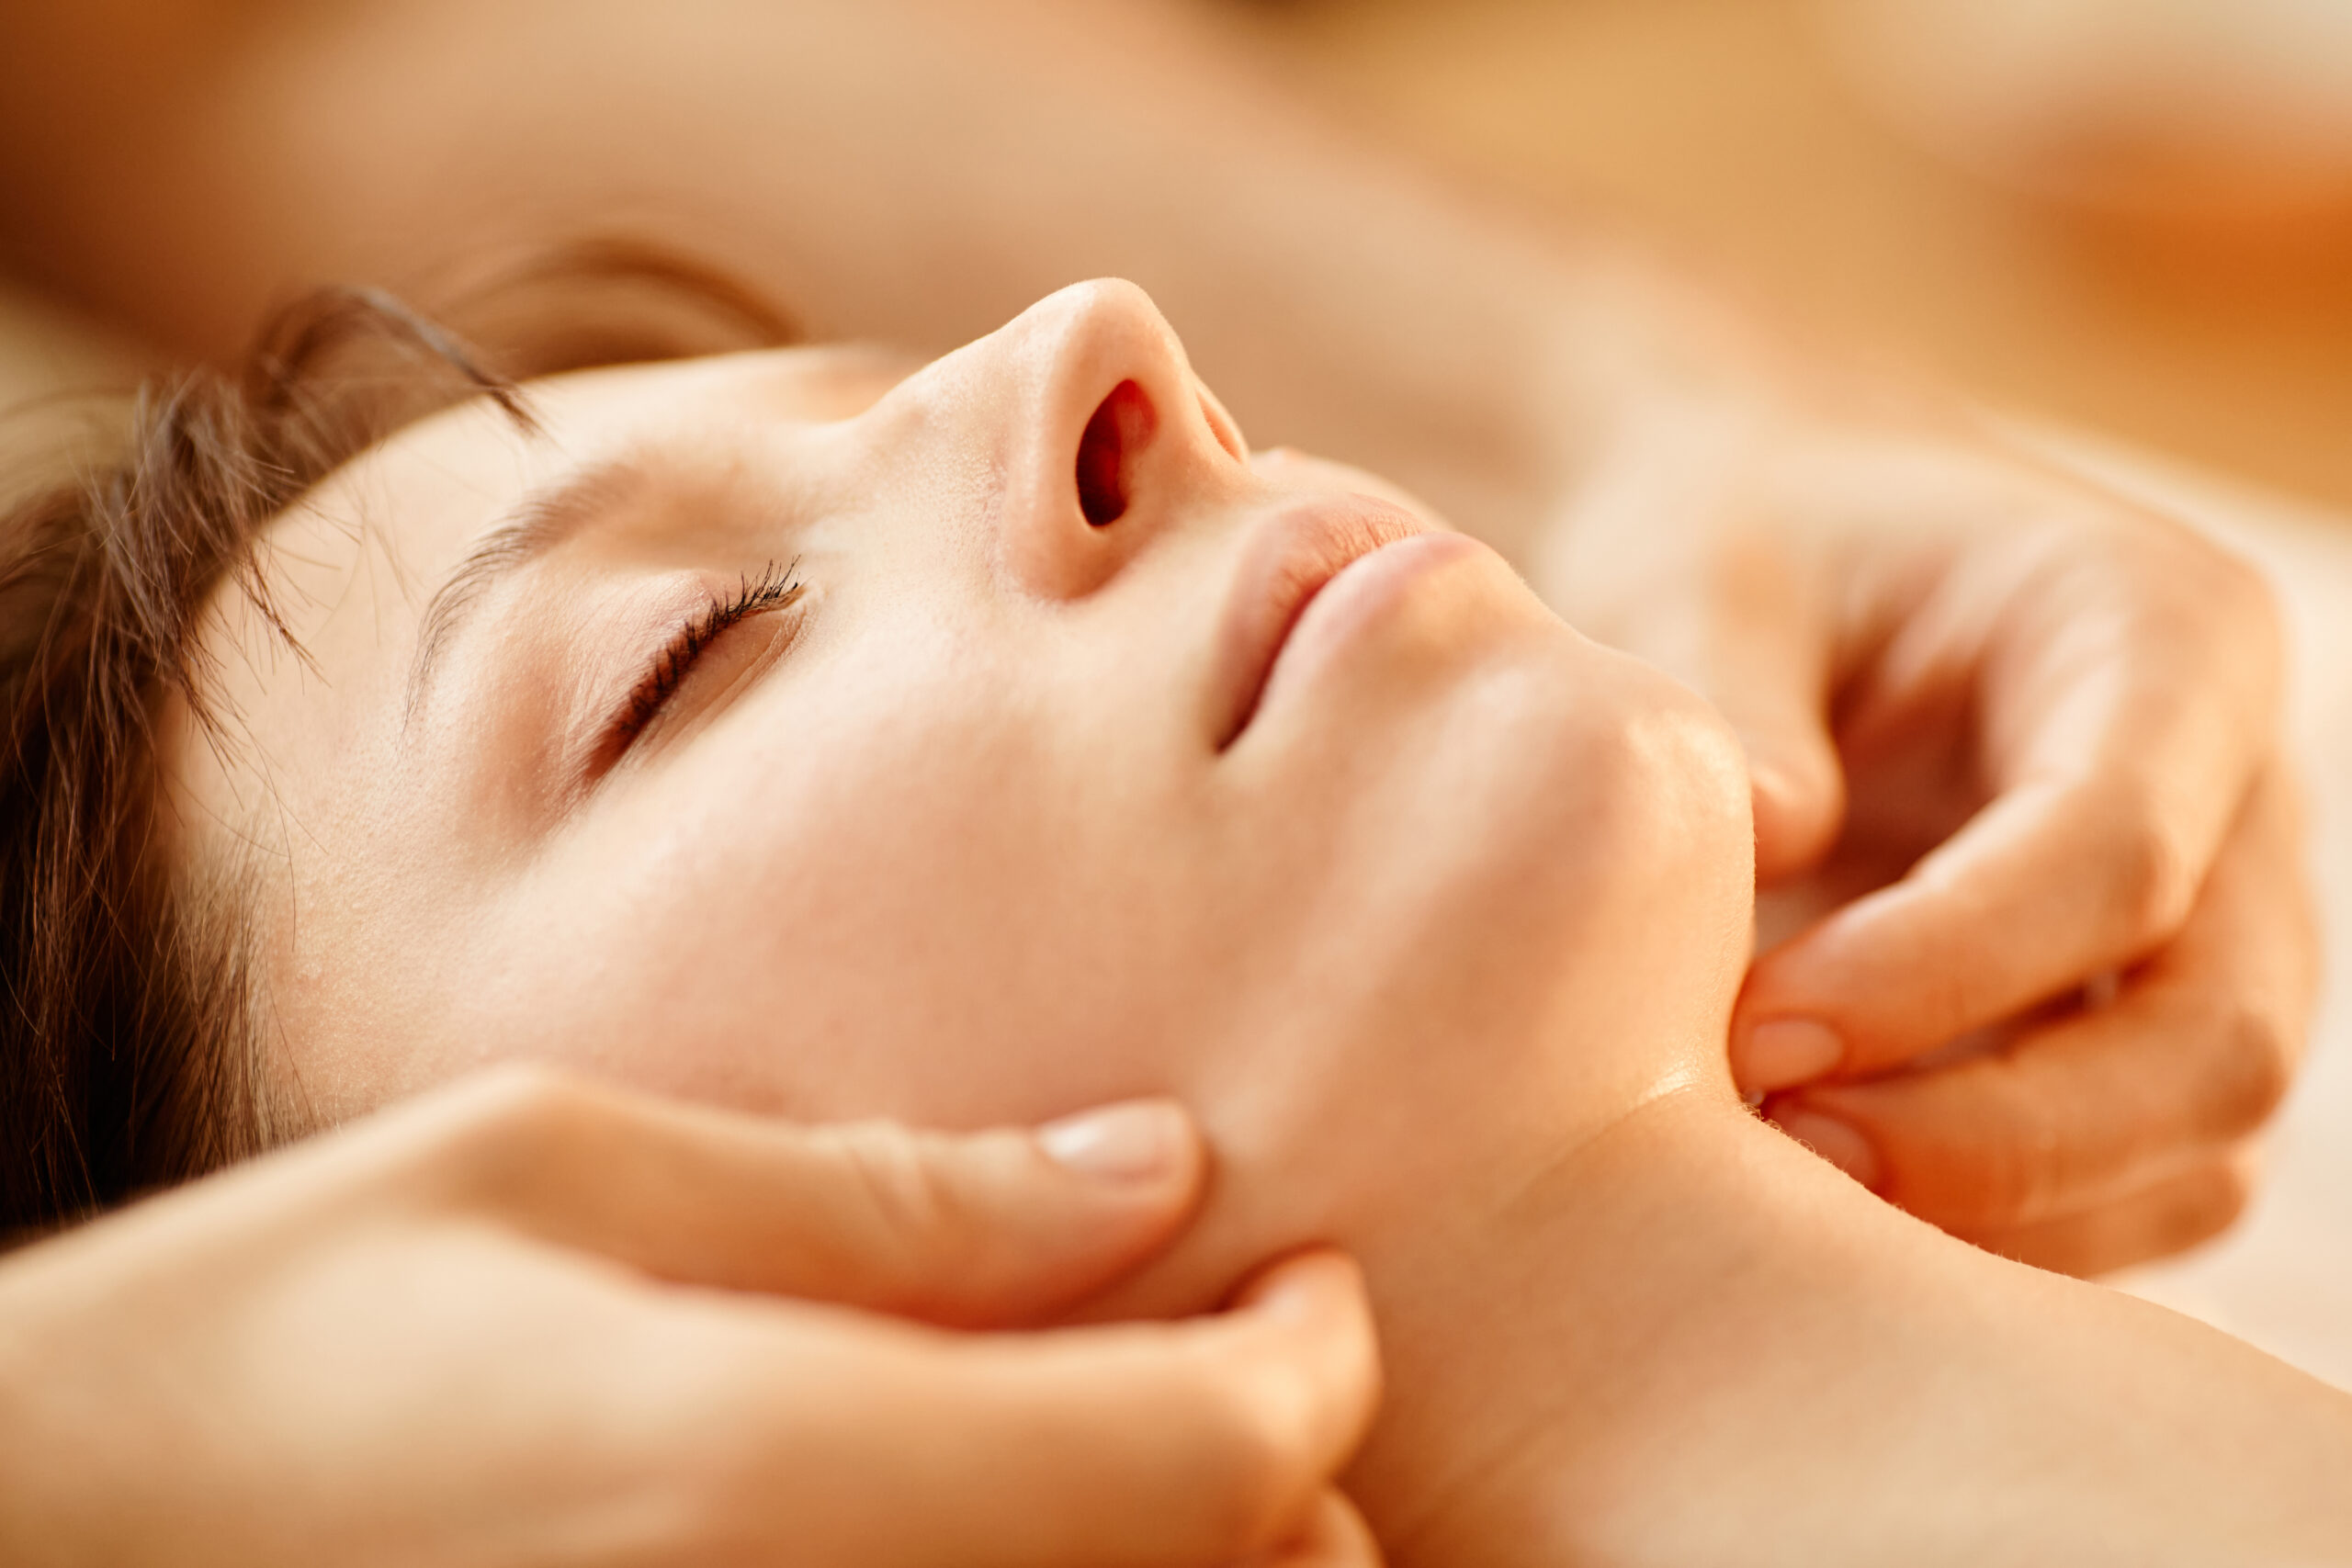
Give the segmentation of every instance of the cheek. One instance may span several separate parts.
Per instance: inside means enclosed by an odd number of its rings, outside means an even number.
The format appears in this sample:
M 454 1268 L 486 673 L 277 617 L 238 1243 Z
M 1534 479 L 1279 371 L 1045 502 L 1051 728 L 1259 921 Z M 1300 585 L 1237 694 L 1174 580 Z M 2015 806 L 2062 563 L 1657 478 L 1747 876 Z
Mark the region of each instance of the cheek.
M 664 1092 L 822 1119 L 886 1114 L 951 1124 L 1048 1116 L 1091 1100 L 1163 1087 L 1161 1035 L 1132 1021 L 1173 1011 L 1133 955 L 1173 956 L 1161 914 L 1188 904 L 1163 881 L 1189 857 L 1138 850 L 1177 836 L 1150 829 L 1170 802 L 1075 764 L 1065 731 L 1031 723 L 1012 672 L 842 692 L 839 710 L 803 705 L 780 743 L 735 746 L 716 730 L 662 781 L 518 885 L 479 1028 L 507 1038 L 521 1022 L 563 1059 Z
M 1535 797 L 1524 803 L 1528 817 L 1549 829 L 1528 874 L 1532 927 L 1549 931 L 1550 963 L 1530 951 L 1530 967 L 1555 975 L 1557 987 L 1545 998 L 1555 1036 L 1618 1062 L 1611 1095 L 1631 1100 L 1694 1072 L 1716 1081 L 1724 1073 L 1724 1032 L 1747 959 L 1752 906 L 1752 838 L 1746 773 L 1736 739 L 1711 708 L 1662 677 L 1607 655 L 1596 659 L 1577 713 L 1561 716 L 1564 739 L 1546 760 L 1557 804 L 1548 817 Z

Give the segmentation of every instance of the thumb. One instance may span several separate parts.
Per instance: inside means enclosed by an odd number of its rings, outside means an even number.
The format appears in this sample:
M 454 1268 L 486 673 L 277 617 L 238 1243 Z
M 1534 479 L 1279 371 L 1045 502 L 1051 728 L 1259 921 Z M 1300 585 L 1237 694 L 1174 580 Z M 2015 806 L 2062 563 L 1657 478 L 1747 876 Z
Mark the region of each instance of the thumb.
M 1791 556 L 1788 539 L 1778 531 L 1718 527 L 1676 518 L 1676 501 L 1642 495 L 1651 523 L 1664 516 L 1668 535 L 1687 528 L 1707 541 L 1700 555 L 1670 550 L 1664 559 L 1614 572 L 1645 581 L 1647 587 L 1570 618 L 1610 643 L 1680 680 L 1712 703 L 1739 735 L 1749 771 L 1758 883 L 1766 884 L 1808 870 L 1830 850 L 1843 823 L 1845 779 L 1827 721 L 1835 630 L 1819 575 Z M 1585 575 L 1606 580 L 1612 572 L 1589 569 Z M 1613 518 L 1604 536 L 1624 525 Z
M 1186 1113 L 1171 1100 L 1130 1101 L 1030 1131 L 937 1134 L 880 1122 L 814 1128 L 640 1097 L 537 1071 L 503 1076 L 459 1100 L 439 1164 L 460 1171 L 459 1180 L 436 1184 L 449 1201 L 490 1212 L 516 1229 L 678 1282 L 828 1301 L 956 1325 L 1015 1326 L 1050 1314 L 1101 1289 L 1172 1238 L 1192 1211 L 1204 1172 L 1201 1144 Z
M 1384 1561 L 1375 1539 L 1360 1514 L 1340 1492 L 1329 1489 L 1320 1496 L 1307 1523 L 1297 1537 L 1274 1554 L 1253 1561 L 1248 1568 L 1381 1568 Z
M 920 1132 L 885 1122 L 812 1131 L 807 1201 L 799 1209 L 804 1256 L 814 1256 L 820 1242 L 831 1261 L 820 1270 L 803 1274 L 797 1292 L 952 1325 L 1000 1326 L 1034 1320 L 1092 1293 L 1169 1242 L 1192 1214 L 1205 1173 L 1202 1145 L 1186 1112 L 1172 1100 L 1145 1099 L 1080 1113 L 1031 1132 L 1009 1129 L 962 1134 Z

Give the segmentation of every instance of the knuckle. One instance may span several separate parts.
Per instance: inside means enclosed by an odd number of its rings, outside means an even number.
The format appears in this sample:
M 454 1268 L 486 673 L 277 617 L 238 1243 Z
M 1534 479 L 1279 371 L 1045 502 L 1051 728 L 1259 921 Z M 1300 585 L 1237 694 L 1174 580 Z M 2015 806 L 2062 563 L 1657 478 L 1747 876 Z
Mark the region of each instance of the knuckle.
M 2205 1205 L 2211 1231 L 2218 1231 L 2233 1224 L 2244 1214 L 2253 1199 L 2256 1186 L 2256 1174 L 2249 1165 L 2230 1159 L 2217 1168 Z
M 1244 1393 L 1226 1388 L 1203 1403 L 1184 1462 L 1200 1501 L 1193 1517 L 1202 1533 L 1198 1547 L 1204 1558 L 1238 1556 L 1265 1547 L 1289 1522 L 1288 1512 L 1295 1500 L 1292 1475 L 1293 1448 L 1265 1408 Z
M 597 1102 L 594 1094 L 577 1080 L 558 1070 L 537 1064 L 506 1064 L 486 1072 L 456 1092 L 425 1155 L 478 1190 L 523 1186 L 543 1177 L 587 1132 Z
M 2115 814 L 2107 834 L 2111 906 L 2130 953 L 2116 954 L 2119 958 L 2133 956 L 2176 933 L 2188 919 L 2199 884 L 2199 867 L 2178 829 L 2154 800 L 2143 800 Z
M 2179 613 L 2220 626 L 2257 626 L 2276 619 L 2276 602 L 2263 573 L 2245 557 L 2173 516 L 2135 507 L 2114 520 L 2124 525 L 2109 535 L 2113 546 L 2109 558 L 2138 584 L 2143 602 L 2177 607 Z
M 2236 1137 L 2257 1129 L 2275 1113 L 2291 1087 L 2295 1052 L 2292 1032 L 2276 1015 L 2256 1007 L 2244 1006 L 2230 1009 L 2211 1031 L 2210 1055 L 2203 1077 L 2204 1122 L 2218 1136 Z
M 1100 1393 L 1118 1393 L 1119 1407 L 1149 1411 L 1149 1420 L 1107 1422 L 1102 1397 L 1033 1399 L 1014 1390 L 992 1424 L 1036 1476 L 1068 1495 L 1088 1499 L 1121 1518 L 1148 1525 L 1153 1545 L 1150 1562 L 1250 1562 L 1295 1524 L 1319 1477 L 1307 1475 L 1309 1446 L 1256 1367 L 1231 1359 L 1229 1348 L 1204 1344 L 1181 1325 L 1145 1329 L 1158 1342 L 1141 1362 L 1109 1371 Z
M 956 1259 L 943 1255 L 967 1229 L 956 1224 L 956 1209 L 915 1137 L 890 1123 L 872 1122 L 842 1128 L 833 1135 L 845 1179 L 844 1205 L 875 1245 L 875 1259 L 902 1289 L 912 1289 L 926 1278 L 956 1270 Z
M 456 1139 L 470 1144 L 491 1141 L 503 1143 L 551 1134 L 577 1119 L 588 1098 L 579 1085 L 557 1070 L 537 1064 L 506 1064 L 480 1076 L 463 1092 L 449 1127 Z
M 2252 1199 L 2255 1185 L 2251 1172 L 2234 1161 L 2222 1161 L 2185 1181 L 2149 1221 L 2145 1234 L 2132 1250 L 2132 1261 L 2167 1256 L 2221 1234 L 2243 1216 Z
M 2148 648 L 2167 650 L 2183 668 L 2196 670 L 2203 680 L 2217 674 L 2266 706 L 2276 705 L 2286 658 L 2286 630 L 2274 587 L 2261 570 L 2241 555 L 2184 527 L 2175 526 L 2173 550 L 2160 558 L 2161 580 L 2144 583 L 2141 600 Z
M 2036 1219 L 2047 1209 L 2054 1186 L 2052 1152 L 2031 1138 L 2006 1131 L 1988 1139 L 1974 1163 L 1974 1176 L 1953 1206 L 1963 1212 L 1967 1220 L 1977 1224 L 2018 1224 Z
M 2207 604 L 2231 635 L 2241 639 L 2273 639 L 2278 635 L 2279 616 L 2276 596 L 2264 574 L 2244 557 L 2199 539 L 2205 546 L 2206 558 L 2200 564 L 2199 585 L 2201 602 Z
M 2256 567 L 2231 552 L 2216 548 L 2200 600 L 2211 618 L 2205 640 L 2209 645 L 2208 667 L 2233 671 L 2251 705 L 2248 715 L 2267 728 L 2277 724 L 2288 658 L 2286 629 L 2272 584 Z
M 1962 1125 L 1943 1127 L 1934 1146 L 1899 1163 L 1916 1172 L 1909 1185 L 1920 1188 L 1921 1201 L 1905 1205 L 1939 1224 L 2005 1227 L 2030 1223 L 2049 1212 L 2064 1194 L 2065 1143 L 2059 1111 L 2004 1058 L 1989 1058 L 1969 1069 L 1978 1089 L 1976 1111 Z

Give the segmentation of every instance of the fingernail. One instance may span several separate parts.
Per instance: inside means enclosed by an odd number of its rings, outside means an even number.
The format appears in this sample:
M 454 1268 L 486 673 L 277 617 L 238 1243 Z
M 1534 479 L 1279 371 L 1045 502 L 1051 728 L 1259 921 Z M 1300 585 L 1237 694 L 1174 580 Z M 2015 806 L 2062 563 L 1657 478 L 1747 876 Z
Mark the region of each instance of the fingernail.
M 1844 1043 L 1838 1034 L 1821 1022 L 1806 1019 L 1780 1019 L 1758 1023 L 1749 1030 L 1738 1063 L 1738 1078 L 1747 1089 L 1775 1090 L 1807 1082 L 1836 1067 L 1845 1055 Z
M 1179 1107 L 1166 1100 L 1125 1103 L 1056 1121 L 1038 1130 L 1035 1141 L 1047 1156 L 1069 1169 L 1091 1179 L 1127 1183 L 1164 1182 L 1181 1171 L 1187 1145 L 1185 1118 Z
M 1880 1175 L 1879 1161 L 1870 1142 L 1849 1123 L 1816 1111 L 1790 1107 L 1775 1113 L 1774 1122 L 1784 1133 L 1866 1187 L 1874 1188 Z

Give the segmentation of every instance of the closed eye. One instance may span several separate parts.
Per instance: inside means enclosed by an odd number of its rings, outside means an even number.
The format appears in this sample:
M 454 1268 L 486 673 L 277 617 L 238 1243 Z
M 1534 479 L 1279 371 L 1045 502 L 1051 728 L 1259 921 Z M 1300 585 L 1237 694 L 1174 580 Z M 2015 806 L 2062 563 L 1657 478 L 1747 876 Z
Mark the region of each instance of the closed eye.
M 605 765 L 619 759 L 669 705 L 702 656 L 731 629 L 754 617 L 786 609 L 801 598 L 807 587 L 797 576 L 797 561 L 785 567 L 772 561 L 757 578 L 742 578 L 733 591 L 707 601 L 698 611 L 681 623 L 632 688 L 611 722 L 599 753 Z

